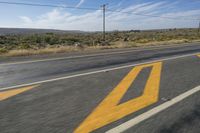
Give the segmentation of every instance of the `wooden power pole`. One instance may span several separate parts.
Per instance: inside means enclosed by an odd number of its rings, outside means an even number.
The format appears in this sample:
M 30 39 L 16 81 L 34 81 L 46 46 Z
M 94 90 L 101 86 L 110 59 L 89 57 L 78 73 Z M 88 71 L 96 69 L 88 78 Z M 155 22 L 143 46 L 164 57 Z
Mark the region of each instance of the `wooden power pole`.
M 200 34 L 200 22 L 199 20 L 199 26 L 198 31 Z
M 103 40 L 105 44 L 106 38 L 106 34 L 105 36 L 106 32 L 106 18 L 105 20 L 106 14 L 106 8 L 107 4 L 103 4 L 101 7 L 103 8 Z

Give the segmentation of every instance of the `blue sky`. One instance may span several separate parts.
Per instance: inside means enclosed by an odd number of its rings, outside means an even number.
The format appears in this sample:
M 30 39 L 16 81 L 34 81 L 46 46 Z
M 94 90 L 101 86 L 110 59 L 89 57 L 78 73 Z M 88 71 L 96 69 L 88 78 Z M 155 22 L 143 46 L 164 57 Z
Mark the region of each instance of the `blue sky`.
M 108 8 L 114 10 L 125 12 L 132 12 L 139 13 L 143 14 L 156 15 L 164 17 L 172 17 L 178 19 L 172 20 L 168 19 L 158 18 L 139 16 L 133 14 L 129 14 L 117 12 L 107 12 L 106 16 L 107 26 L 107 30 L 119 30 L 142 29 L 150 29 L 173 28 L 198 27 L 199 21 L 194 19 L 200 19 L 200 0 L 140 0 L 50 0 L 4 0 L 10 2 L 20 2 L 33 3 L 48 4 L 69 6 L 84 7 L 100 8 L 101 4 L 108 3 Z M 35 7 L 14 5 L 10 5 L 0 4 L 0 27 L 6 27 L 29 28 L 47 28 L 67 30 L 73 30 L 96 31 L 102 29 L 102 11 L 92 11 L 69 9 L 56 8 L 44 7 Z

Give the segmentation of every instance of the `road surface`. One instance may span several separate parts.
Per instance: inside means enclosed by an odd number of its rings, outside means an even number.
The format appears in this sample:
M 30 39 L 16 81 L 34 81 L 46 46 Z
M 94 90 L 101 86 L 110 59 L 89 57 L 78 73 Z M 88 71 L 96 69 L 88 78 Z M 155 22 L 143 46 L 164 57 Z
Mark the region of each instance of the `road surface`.
M 189 44 L 181 46 L 174 46 L 156 47 L 144 49 L 134 49 L 108 50 L 101 52 L 87 53 L 65 54 L 49 57 L 45 56 L 29 57 L 4 58 L 0 59 L 0 133 L 85 133 L 89 132 L 100 133 L 104 132 L 113 133 L 121 132 L 130 133 L 200 133 L 200 44 Z

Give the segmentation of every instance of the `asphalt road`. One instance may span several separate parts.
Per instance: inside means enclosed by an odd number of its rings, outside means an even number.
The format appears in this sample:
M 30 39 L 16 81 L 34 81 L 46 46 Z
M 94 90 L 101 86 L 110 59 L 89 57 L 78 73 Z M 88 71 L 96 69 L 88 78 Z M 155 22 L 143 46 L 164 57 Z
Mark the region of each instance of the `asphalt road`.
M 97 133 L 108 132 L 143 133 L 200 133 L 200 72 L 200 44 L 191 44 L 189 45 L 159 48 L 136 49 L 110 50 L 101 52 L 85 54 L 73 54 L 48 57 L 27 57 L 0 59 L 0 133 L 70 133 L 74 132 L 78 133 L 97 132 Z

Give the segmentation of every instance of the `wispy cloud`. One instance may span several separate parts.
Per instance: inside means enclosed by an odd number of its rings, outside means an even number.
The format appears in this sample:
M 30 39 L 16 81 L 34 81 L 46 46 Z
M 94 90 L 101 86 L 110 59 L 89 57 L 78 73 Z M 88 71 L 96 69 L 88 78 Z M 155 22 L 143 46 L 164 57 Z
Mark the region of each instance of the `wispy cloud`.
M 76 7 L 80 7 L 85 1 L 86 0 L 80 0 L 78 4 L 77 3 Z
M 120 7 L 125 1 L 126 0 L 121 0 L 117 5 L 117 7 Z
M 55 9 L 40 16 L 39 16 L 35 19 L 27 17 L 26 16 L 20 17 L 23 23 L 22 23 L 21 27 L 45 28 L 50 28 L 68 30 L 75 30 L 94 31 L 101 30 L 102 28 L 102 11 L 98 11 L 90 12 L 83 14 L 79 15 L 71 13 L 61 9 Z M 175 28 L 188 27 L 195 27 L 197 22 L 196 21 L 182 20 L 180 21 L 179 19 L 175 20 L 171 20 L 159 18 L 154 18 L 142 16 L 138 16 L 134 14 L 129 14 L 117 12 L 107 12 L 107 30 L 114 30 L 118 29 L 119 30 L 142 29 L 168 28 L 172 28 L 177 27 Z M 188 16 L 186 17 L 192 16 L 194 17 L 200 14 L 200 10 L 192 10 L 175 12 L 171 13 L 172 12 L 167 12 L 163 13 L 162 9 L 165 8 L 167 3 L 163 2 L 152 3 L 149 2 L 136 5 L 130 6 L 122 10 L 122 12 L 132 12 L 150 14 L 155 15 L 167 16 L 176 18 L 184 16 Z

